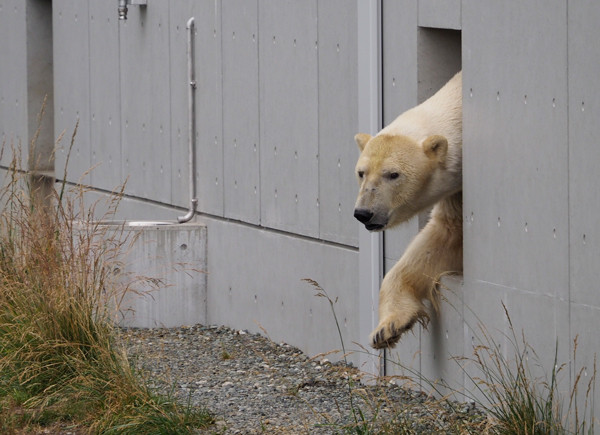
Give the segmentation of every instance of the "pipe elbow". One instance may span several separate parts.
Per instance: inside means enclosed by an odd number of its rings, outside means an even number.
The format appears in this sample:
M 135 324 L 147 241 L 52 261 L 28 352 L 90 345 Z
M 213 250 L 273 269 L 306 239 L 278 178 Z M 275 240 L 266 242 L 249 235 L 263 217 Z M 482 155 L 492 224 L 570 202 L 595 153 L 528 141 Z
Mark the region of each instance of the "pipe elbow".
M 177 219 L 179 224 L 180 223 L 185 223 L 191 220 L 193 217 L 196 211 L 198 200 L 195 198 L 191 200 L 191 202 L 190 209 L 186 215 L 178 217 Z

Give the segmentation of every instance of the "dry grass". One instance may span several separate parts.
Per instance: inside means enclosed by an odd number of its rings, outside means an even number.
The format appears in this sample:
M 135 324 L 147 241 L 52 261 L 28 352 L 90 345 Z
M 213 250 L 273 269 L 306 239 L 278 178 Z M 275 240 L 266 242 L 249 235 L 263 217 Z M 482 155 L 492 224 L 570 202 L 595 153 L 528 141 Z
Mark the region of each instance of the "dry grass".
M 372 434 L 406 434 L 435 433 L 464 434 L 533 435 L 594 434 L 593 397 L 596 375 L 596 362 L 591 369 L 592 375 L 587 385 L 582 385 L 582 375 L 587 368 L 573 369 L 574 377 L 571 389 L 566 394 L 559 391 L 559 380 L 568 369 L 568 364 L 558 364 L 558 342 L 550 374 L 534 375 L 544 367 L 523 333 L 517 335 L 507 309 L 503 306 L 510 332 L 506 337 L 511 349 L 509 356 L 504 354 L 494 336 L 480 323 L 478 341 L 471 356 L 453 358 L 460 366 L 471 383 L 472 391 L 458 390 L 439 380 L 429 380 L 416 370 L 393 361 L 405 375 L 393 378 L 409 386 L 428 385 L 439 399 L 428 398 L 426 406 L 410 401 L 399 409 L 397 404 L 385 398 L 365 395 L 361 387 L 348 380 L 348 389 L 352 410 L 352 420 L 350 424 L 335 426 L 339 433 Z M 346 352 L 335 312 L 335 302 L 318 283 L 310 279 L 305 279 L 316 291 L 316 296 L 324 298 L 329 302 L 341 341 L 345 359 Z M 481 412 L 475 413 L 465 411 L 465 406 L 449 399 L 454 393 L 469 399 Z M 379 413 L 383 401 L 387 407 L 398 410 L 390 421 L 378 421 Z M 575 338 L 572 360 L 576 362 L 577 342 Z M 577 397 L 585 403 L 577 406 Z M 441 391 L 451 392 L 444 396 Z M 439 425 L 443 420 L 443 430 Z
M 578 407 L 576 401 L 582 387 L 582 374 L 587 368 L 574 369 L 575 375 L 571 389 L 565 393 L 560 391 L 559 385 L 561 377 L 566 377 L 569 366 L 558 361 L 558 341 L 555 346 L 554 357 L 550 373 L 543 371 L 544 367 L 535 350 L 528 342 L 523 332 L 519 334 L 515 331 L 509 312 L 503 303 L 502 307 L 508 323 L 509 332 L 505 338 L 509 344 L 510 352 L 508 356 L 503 353 L 499 344 L 489 331 L 480 323 L 479 344 L 474 347 L 472 356 L 455 358 L 461 365 L 467 378 L 479 394 L 472 396 L 488 414 L 494 422 L 493 433 L 505 435 L 594 434 L 594 421 L 592 395 L 596 377 L 596 363 L 591 369 L 592 375 L 585 389 L 583 406 Z M 573 361 L 576 361 L 578 343 L 575 337 L 573 345 Z
M 15 153 L 0 195 L 0 202 L 3 206 L 0 216 L 0 404 L 0 432 L 16 433 L 24 428 L 59 424 L 78 427 L 81 433 L 191 433 L 192 427 L 210 425 L 211 419 L 205 412 L 179 405 L 168 397 L 162 397 L 149 390 L 130 364 L 124 350 L 118 343 L 118 330 L 114 327 L 115 309 L 129 286 L 120 286 L 113 279 L 113 269 L 118 266 L 128 242 L 119 227 L 108 230 L 97 223 L 95 206 L 86 209 L 82 187 L 69 188 L 64 182 L 57 191 L 53 189 L 49 201 L 33 201 L 36 192 L 32 192 L 27 174 L 19 168 L 20 157 Z M 111 217 L 118 203 L 119 191 L 103 207 Z

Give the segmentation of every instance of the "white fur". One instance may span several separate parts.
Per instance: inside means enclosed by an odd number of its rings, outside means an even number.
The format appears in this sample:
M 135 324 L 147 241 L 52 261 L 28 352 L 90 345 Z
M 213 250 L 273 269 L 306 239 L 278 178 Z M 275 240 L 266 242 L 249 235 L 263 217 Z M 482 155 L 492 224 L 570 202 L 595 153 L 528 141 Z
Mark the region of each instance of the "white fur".
M 385 134 L 409 136 L 421 144 L 428 137 L 434 135 L 443 135 L 448 141 L 448 149 L 447 164 L 448 170 L 457 175 L 452 184 L 461 184 L 462 164 L 462 72 L 459 72 L 431 97 L 419 105 L 403 113 L 377 134 Z

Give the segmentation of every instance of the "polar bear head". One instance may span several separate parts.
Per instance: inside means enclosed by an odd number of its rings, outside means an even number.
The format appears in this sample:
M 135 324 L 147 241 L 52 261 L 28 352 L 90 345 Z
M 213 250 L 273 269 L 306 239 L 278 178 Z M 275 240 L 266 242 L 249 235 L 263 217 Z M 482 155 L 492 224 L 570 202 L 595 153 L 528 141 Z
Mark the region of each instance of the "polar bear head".
M 407 136 L 382 134 L 372 137 L 367 134 L 357 134 L 355 138 L 361 153 L 355 168 L 360 187 L 353 215 L 370 231 L 377 231 L 386 229 L 405 221 L 438 201 L 448 193 L 445 185 L 445 178 L 448 142 L 445 137 L 437 135 L 427 137 L 420 143 Z

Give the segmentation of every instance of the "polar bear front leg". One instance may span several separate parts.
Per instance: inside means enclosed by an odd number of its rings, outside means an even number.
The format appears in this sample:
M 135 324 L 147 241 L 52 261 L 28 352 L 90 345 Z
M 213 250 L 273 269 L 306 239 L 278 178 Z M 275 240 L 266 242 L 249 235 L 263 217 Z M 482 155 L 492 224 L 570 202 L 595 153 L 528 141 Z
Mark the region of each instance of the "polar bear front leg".
M 425 321 L 429 317 L 426 307 L 421 301 L 422 289 L 415 287 L 410 272 L 407 268 L 405 254 L 395 266 L 386 275 L 382 283 L 379 295 L 379 323 L 377 327 L 372 333 L 370 339 L 371 346 L 377 349 L 389 347 L 394 347 L 404 333 L 412 328 L 417 321 Z M 433 286 L 432 279 L 427 281 Z
M 377 349 L 394 346 L 405 332 L 411 329 L 416 322 L 426 322 L 430 317 L 424 301 L 428 300 L 433 307 L 438 306 L 434 287 L 441 274 L 448 272 L 462 272 L 462 221 L 461 214 L 447 213 L 446 200 L 434 207 L 430 221 L 411 243 L 404 254 L 394 267 L 387 273 L 382 283 L 379 296 L 379 324 L 370 336 L 371 346 Z

